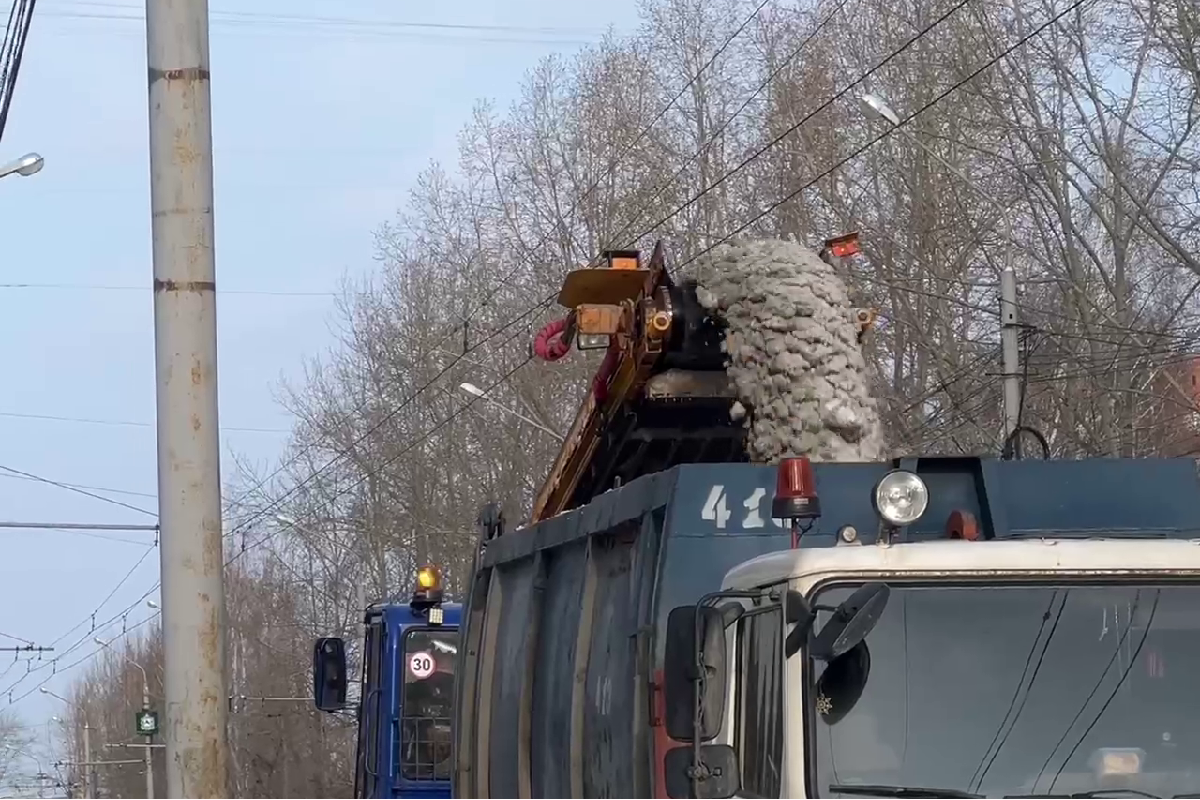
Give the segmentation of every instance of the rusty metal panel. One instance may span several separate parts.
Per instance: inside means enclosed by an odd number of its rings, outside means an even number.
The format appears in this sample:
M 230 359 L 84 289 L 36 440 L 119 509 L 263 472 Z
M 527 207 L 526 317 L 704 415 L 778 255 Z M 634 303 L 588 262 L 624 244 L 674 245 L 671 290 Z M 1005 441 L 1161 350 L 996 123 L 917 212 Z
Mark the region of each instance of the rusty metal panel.
M 633 523 L 593 541 L 592 557 L 596 565 L 598 579 L 590 656 L 588 662 L 583 733 L 583 747 L 588 756 L 583 775 L 584 796 L 592 798 L 625 798 L 634 796 L 634 745 L 630 735 L 635 719 L 634 685 L 636 664 L 637 600 L 633 577 L 634 548 L 639 526 Z
M 581 611 L 580 592 L 583 585 L 586 565 L 586 542 L 579 542 L 547 555 L 546 583 L 539 640 L 536 644 L 536 659 L 532 707 L 532 796 L 537 797 L 570 797 L 570 742 L 569 738 L 572 685 L 574 680 L 574 665 Z
M 497 570 L 501 592 L 504 599 L 504 612 L 501 616 L 495 642 L 496 653 L 495 670 L 492 685 L 492 704 L 488 757 L 489 797 L 504 798 L 520 798 L 519 722 L 521 715 L 521 701 L 527 649 L 530 645 L 533 632 L 529 623 L 535 576 L 535 563 L 532 558 L 523 561 L 507 564 Z

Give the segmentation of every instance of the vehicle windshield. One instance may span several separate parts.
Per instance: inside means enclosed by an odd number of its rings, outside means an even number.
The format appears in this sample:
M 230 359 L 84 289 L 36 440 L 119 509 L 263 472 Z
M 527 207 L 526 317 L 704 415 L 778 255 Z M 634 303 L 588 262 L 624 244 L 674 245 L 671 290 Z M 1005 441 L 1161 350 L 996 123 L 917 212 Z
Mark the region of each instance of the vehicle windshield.
M 1200 716 L 1193 701 L 1200 668 L 1200 586 L 1096 586 L 926 587 L 893 585 L 888 606 L 866 641 L 869 660 L 856 656 L 869 674 L 858 702 L 846 713 L 853 697 L 854 671 L 832 668 L 822 683 L 826 665 L 810 661 L 809 716 L 810 796 L 841 797 L 830 785 L 859 784 L 926 788 L 988 797 L 1066 795 L 1083 791 L 1118 797 L 1122 789 L 1163 797 L 1193 795 L 1200 791 Z M 823 606 L 837 606 L 855 587 L 832 587 L 813 598 Z M 830 617 L 822 611 L 817 630 Z
M 401 656 L 404 670 L 403 689 L 401 696 L 401 737 L 399 741 L 401 776 L 409 780 L 449 780 L 451 773 L 451 721 L 453 712 L 454 672 L 457 650 L 458 632 L 454 629 L 413 629 L 405 635 Z

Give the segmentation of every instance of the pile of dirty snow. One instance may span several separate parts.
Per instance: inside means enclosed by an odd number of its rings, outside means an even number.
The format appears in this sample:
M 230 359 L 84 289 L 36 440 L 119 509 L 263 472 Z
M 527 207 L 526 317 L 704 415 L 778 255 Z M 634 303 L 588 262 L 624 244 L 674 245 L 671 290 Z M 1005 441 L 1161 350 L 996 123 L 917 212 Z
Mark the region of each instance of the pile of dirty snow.
M 725 344 L 729 374 L 740 402 L 734 404 L 734 418 L 742 417 L 750 407 L 748 450 L 752 461 L 772 463 L 783 457 L 806 456 L 819 461 L 870 461 L 885 458 L 885 443 L 875 402 L 870 395 L 868 372 L 856 337 L 857 331 L 847 289 L 832 267 L 812 251 L 794 242 L 762 240 L 726 246 L 691 268 L 688 277 L 696 279 L 700 303 L 728 323 Z

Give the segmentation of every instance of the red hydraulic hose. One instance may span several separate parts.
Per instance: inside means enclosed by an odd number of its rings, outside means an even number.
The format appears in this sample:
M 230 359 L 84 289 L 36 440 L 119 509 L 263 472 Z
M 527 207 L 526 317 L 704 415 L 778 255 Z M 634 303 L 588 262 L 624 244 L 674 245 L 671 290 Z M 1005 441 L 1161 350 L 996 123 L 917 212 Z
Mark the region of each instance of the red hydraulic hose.
M 592 390 L 597 403 L 602 403 L 606 400 L 608 395 L 609 383 L 615 371 L 619 361 L 620 351 L 610 347 L 593 379 Z
M 568 323 L 568 317 L 553 321 L 545 326 L 535 337 L 533 349 L 535 356 L 549 362 L 558 361 L 570 352 L 570 344 L 564 341 L 562 335 Z
M 533 354 L 544 361 L 553 362 L 562 358 L 570 352 L 570 343 L 564 340 L 563 334 L 569 323 L 570 317 L 552 321 L 541 329 L 535 337 L 533 345 Z M 607 396 L 609 382 L 619 361 L 619 351 L 610 348 L 592 382 L 592 391 L 597 402 L 603 403 Z

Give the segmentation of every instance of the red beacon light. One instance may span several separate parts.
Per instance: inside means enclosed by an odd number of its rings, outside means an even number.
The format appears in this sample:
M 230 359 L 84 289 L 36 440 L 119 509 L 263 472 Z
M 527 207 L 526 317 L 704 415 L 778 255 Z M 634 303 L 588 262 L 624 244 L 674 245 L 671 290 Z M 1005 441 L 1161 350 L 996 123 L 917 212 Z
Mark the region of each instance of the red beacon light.
M 806 456 L 782 459 L 777 470 L 776 494 L 772 501 L 772 517 L 776 519 L 789 520 L 793 523 L 793 547 L 797 547 L 800 532 L 799 527 L 807 521 L 809 525 L 821 516 L 820 502 L 816 492 L 816 485 L 811 462 Z

